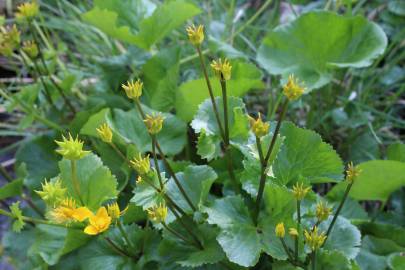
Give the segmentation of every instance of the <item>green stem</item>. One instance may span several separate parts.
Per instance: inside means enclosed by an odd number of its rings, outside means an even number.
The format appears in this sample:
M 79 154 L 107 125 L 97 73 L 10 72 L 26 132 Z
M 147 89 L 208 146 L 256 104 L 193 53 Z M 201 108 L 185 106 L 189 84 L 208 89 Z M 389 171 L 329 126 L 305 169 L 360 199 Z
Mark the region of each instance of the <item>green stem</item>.
M 282 110 L 280 114 L 272 139 L 267 152 L 263 163 L 261 167 L 261 174 L 260 179 L 259 188 L 256 200 L 255 213 L 254 218 L 256 224 L 259 215 L 261 200 L 264 192 L 266 176 L 266 172 L 269 160 L 273 149 L 283 120 L 286 112 L 287 110 L 289 100 L 287 98 L 282 106 Z
M 156 151 L 156 136 L 154 135 L 152 135 L 152 150 L 153 156 L 156 172 L 157 172 L 160 186 L 160 189 L 164 190 L 164 186 L 163 181 L 161 177 L 160 170 L 157 158 Z
M 79 199 L 80 202 L 82 206 L 84 206 L 84 202 L 81 196 L 80 189 L 80 184 L 77 178 L 77 175 L 76 160 L 71 160 L 71 167 L 72 185 L 76 194 Z
M 128 237 L 127 233 L 126 233 L 120 220 L 118 219 L 117 221 L 117 225 L 121 234 L 123 237 L 127 245 L 130 249 L 133 249 L 133 246 L 131 242 Z
M 172 229 L 164 223 L 162 223 L 162 226 L 168 231 L 183 241 L 188 244 L 195 245 L 197 247 L 199 246 L 194 243 L 195 242 L 190 242 L 189 240 L 179 233 Z
M 125 257 L 134 258 L 131 255 L 124 250 L 122 249 L 108 237 L 106 237 L 104 238 L 113 249 L 119 254 Z
M 203 247 L 198 238 L 189 227 L 188 227 L 177 213 L 176 211 L 172 211 L 176 218 L 189 234 L 193 239 L 193 240 L 197 246 L 201 249 L 203 249 Z
M 297 230 L 298 234 L 295 238 L 295 261 L 298 261 L 298 253 L 299 235 L 301 234 L 299 234 L 301 223 L 301 209 L 300 211 L 301 200 L 297 200 L 297 221 L 298 219 L 297 226 Z
M 235 176 L 234 171 L 232 156 L 229 137 L 229 125 L 228 106 L 228 102 L 227 93 L 226 82 L 227 81 L 222 78 L 220 80 L 221 87 L 224 111 L 224 117 L 225 135 L 224 140 L 225 148 L 227 163 L 227 169 L 232 183 L 237 193 L 240 193 L 241 191 Z
M 31 59 L 33 60 L 31 60 L 34 66 L 34 69 L 41 83 L 42 84 L 45 91 L 45 96 L 47 100 L 50 104 L 50 105 L 56 109 L 55 105 L 52 100 L 50 92 L 42 77 L 40 73 L 40 70 L 35 60 Z
M 214 114 L 217 121 L 218 126 L 220 131 L 220 134 L 224 141 L 225 141 L 226 136 L 223 129 L 220 119 L 218 109 L 216 104 L 214 95 L 210 80 L 208 76 L 208 75 L 204 60 L 201 50 L 199 46 L 196 46 L 196 47 L 200 61 L 201 66 L 206 82 L 211 101 L 213 108 Z
M 182 195 L 193 211 L 196 211 L 196 207 L 193 204 L 191 200 L 188 196 L 181 184 L 175 173 L 171 167 L 165 156 L 161 147 L 156 137 L 153 139 L 154 135 L 149 134 L 152 138 L 152 148 L 155 146 L 157 148 L 163 162 L 169 173 L 173 178 L 177 187 L 178 187 Z M 136 98 L 135 103 L 137 108 L 143 119 L 147 118 L 146 117 L 138 98 L 137 100 Z M 155 155 L 154 153 L 154 157 L 155 159 Z M 154 144 L 153 142 L 154 139 Z
M 110 145 L 119 156 L 130 166 L 128 167 L 132 167 L 130 161 L 120 150 L 112 141 L 111 143 L 109 143 Z
M 280 238 L 280 240 L 286 253 L 288 257 L 291 262 L 294 262 L 293 258 L 283 238 Z
M 326 238 L 322 246 L 325 245 L 326 242 L 329 237 L 329 236 L 336 221 L 338 216 L 339 216 L 340 212 L 342 209 L 345 202 L 347 198 L 351 188 L 353 184 L 353 182 L 351 183 L 349 183 L 346 189 L 342 200 L 332 220 L 332 221 L 329 226 L 326 234 Z
M 316 252 L 315 250 L 311 253 L 312 261 L 311 259 L 312 263 L 311 263 L 312 265 L 312 270 L 315 270 L 316 268 Z

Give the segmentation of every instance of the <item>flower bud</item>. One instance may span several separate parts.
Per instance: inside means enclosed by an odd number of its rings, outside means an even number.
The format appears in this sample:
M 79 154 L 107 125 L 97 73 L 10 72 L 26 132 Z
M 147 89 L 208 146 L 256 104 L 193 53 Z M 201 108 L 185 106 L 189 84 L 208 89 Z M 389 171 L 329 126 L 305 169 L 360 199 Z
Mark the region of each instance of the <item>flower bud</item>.
M 299 234 L 296 228 L 289 228 L 289 235 L 293 237 L 297 237 Z
M 54 206 L 59 204 L 60 202 L 64 200 L 67 189 L 62 187 L 62 184 L 59 178 L 55 181 L 46 181 L 46 178 L 44 183 L 41 183 L 42 187 L 42 191 L 35 191 L 47 205 L 54 207 Z
M 127 84 L 122 84 L 122 88 L 125 90 L 126 94 L 129 99 L 137 99 L 142 95 L 143 83 L 139 79 L 134 83 L 132 80 L 127 82 Z
M 92 151 L 85 151 L 82 149 L 84 143 L 78 139 L 78 137 L 77 136 L 75 140 L 69 132 L 69 137 L 67 140 L 63 135 L 63 141 L 55 141 L 59 146 L 60 148 L 55 151 L 60 154 L 65 158 L 71 160 L 78 160 L 84 157 Z
M 304 92 L 305 88 L 304 87 L 299 85 L 298 80 L 294 78 L 294 75 L 290 75 L 289 74 L 288 81 L 283 87 L 283 92 L 286 97 L 291 101 L 298 99 Z
M 138 157 L 139 158 L 132 158 L 134 159 L 130 161 L 131 164 L 138 173 L 140 175 L 145 175 L 149 173 L 150 169 L 150 162 L 149 155 L 148 155 L 144 158 L 143 159 L 140 153 Z
M 260 138 L 268 134 L 269 129 L 270 125 L 268 122 L 263 122 L 261 118 L 261 114 L 259 113 L 258 117 L 255 121 L 255 119 L 251 117 L 249 117 L 251 129 L 253 133 L 254 133 L 256 137 Z
M 318 234 L 318 227 L 317 229 L 316 225 L 312 231 L 309 231 L 305 230 L 304 234 L 306 242 L 313 251 L 319 249 L 323 244 L 326 238 L 326 236 L 324 232 Z
M 31 59 L 35 59 L 38 55 L 39 51 L 36 43 L 32 41 L 26 41 L 22 43 L 24 44 L 23 45 L 22 49 Z
M 232 67 L 227 59 L 224 59 L 223 63 L 222 60 L 220 58 L 217 60 L 213 60 L 211 64 L 212 69 L 213 69 L 216 76 L 221 80 L 230 80 Z
M 319 221 L 322 221 L 327 220 L 332 211 L 332 209 L 331 208 L 327 206 L 327 204 L 321 201 L 317 204 L 316 209 L 316 216 Z
M 146 115 L 146 119 L 144 119 L 144 122 L 147 128 L 149 133 L 153 135 L 158 134 L 162 128 L 164 119 L 162 115 L 163 114 L 157 113 L 159 114 Z
M 159 204 L 158 206 L 154 206 L 153 208 L 147 209 L 147 211 L 149 219 L 157 223 L 161 223 L 164 222 L 167 216 L 168 211 L 167 207 L 163 204 Z
M 351 161 L 348 165 L 348 169 L 346 171 L 346 179 L 349 183 L 353 183 L 360 174 L 362 171 L 358 166 L 354 166 L 352 162 Z
M 107 143 L 111 143 L 112 141 L 113 134 L 111 128 L 107 125 L 109 124 L 105 123 L 101 125 L 95 130 L 98 132 L 100 139 Z
M 194 46 L 198 46 L 199 45 L 203 42 L 204 38 L 204 27 L 203 25 L 199 25 L 196 28 L 194 24 L 186 28 L 187 33 L 189 40 Z
M 302 200 L 311 189 L 311 187 L 307 187 L 305 188 L 304 189 L 303 184 L 302 181 L 299 185 L 299 183 L 296 183 L 293 187 L 293 194 L 297 201 L 298 200 Z
M 107 206 L 107 210 L 108 214 L 113 220 L 118 218 L 125 214 L 125 213 L 128 208 L 128 207 L 121 211 L 117 202 L 113 202 L 115 203 L 109 204 Z
M 39 11 L 39 6 L 36 0 L 31 2 L 28 2 L 20 4 L 17 8 L 18 11 L 15 15 L 18 20 L 30 20 L 38 15 Z
M 0 32 L 0 55 L 2 55 L 8 57 L 12 56 L 12 55 L 15 49 L 16 50 L 20 43 L 20 33 L 15 24 L 11 27 L 1 27 Z
M 284 223 L 280 222 L 282 223 L 278 223 L 276 226 L 275 230 L 276 236 L 280 238 L 284 238 L 285 234 L 285 230 Z

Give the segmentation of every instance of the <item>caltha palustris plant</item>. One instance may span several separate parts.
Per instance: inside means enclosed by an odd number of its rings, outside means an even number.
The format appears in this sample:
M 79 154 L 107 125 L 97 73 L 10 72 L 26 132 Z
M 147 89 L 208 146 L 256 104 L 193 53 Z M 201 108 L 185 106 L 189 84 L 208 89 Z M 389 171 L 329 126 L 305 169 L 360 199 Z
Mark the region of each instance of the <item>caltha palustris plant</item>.
M 204 40 L 204 27 L 192 25 L 186 29 L 189 40 L 196 50 L 207 87 L 209 98 L 202 103 L 191 125 L 198 135 L 197 152 L 202 158 L 212 161 L 206 165 L 195 165 L 189 161 L 183 169 L 174 168 L 173 159 L 165 154 L 158 138 L 165 126 L 166 115 L 152 110 L 140 103 L 144 85 L 141 80 L 129 81 L 121 86 L 126 95 L 134 104 L 137 115 L 142 121 L 151 145 L 150 151 L 129 156 L 121 150 L 123 141 L 115 138 L 116 131 L 112 123 L 103 122 L 94 130 L 101 140 L 120 156 L 125 164 L 137 174 L 132 199 L 120 208 L 117 199 L 126 196 L 124 189 L 119 194 L 115 178 L 96 155 L 83 149 L 84 143 L 70 134 L 55 142 L 60 146 L 56 151 L 62 156 L 59 176 L 43 182 L 42 189 L 35 191 L 46 204 L 46 213 L 43 219 L 24 216 L 16 202 L 9 211 L 1 210 L 0 214 L 14 218 L 14 229 L 19 232 L 26 222 L 81 230 L 85 235 L 98 236 L 116 252 L 116 256 L 128 257 L 133 261 L 155 261 L 157 265 L 180 265 L 184 267 L 198 267 L 206 264 L 213 265 L 215 269 L 237 269 L 244 267 L 290 264 L 295 267 L 317 269 L 317 260 L 329 252 L 333 252 L 338 246 L 327 244 L 335 226 L 344 219 L 339 216 L 350 190 L 361 171 L 350 163 L 346 172 L 347 187 L 335 211 L 323 198 L 312 191 L 311 182 L 304 175 L 295 175 L 291 181 L 284 181 L 276 177 L 275 162 L 283 162 L 283 143 L 288 141 L 293 132 L 299 133 L 303 131 L 290 123 L 283 123 L 289 104 L 300 98 L 306 90 L 296 77 L 290 75 L 282 88 L 284 96 L 277 122 L 264 122 L 260 114 L 256 119 L 247 114 L 242 100 L 230 95 L 227 82 L 232 79 L 232 64 L 226 58 L 212 61 L 211 66 L 214 77 L 210 77 L 201 48 Z M 134 230 L 122 221 L 132 203 L 146 212 L 147 221 L 137 221 L 142 227 Z M 150 231 L 151 222 L 155 231 L 162 231 L 154 250 L 146 248 L 145 231 Z M 215 97 L 211 79 L 216 77 L 221 89 L 221 95 Z M 209 191 L 215 181 L 222 189 L 222 195 Z M 113 237 L 111 230 L 118 233 L 122 242 Z M 300 144 L 290 151 L 299 151 Z M 283 170 L 282 174 L 287 175 L 292 172 Z M 244 171 L 237 167 L 243 163 Z M 216 160 L 222 165 L 215 165 Z M 159 255 L 155 254 L 157 246 Z

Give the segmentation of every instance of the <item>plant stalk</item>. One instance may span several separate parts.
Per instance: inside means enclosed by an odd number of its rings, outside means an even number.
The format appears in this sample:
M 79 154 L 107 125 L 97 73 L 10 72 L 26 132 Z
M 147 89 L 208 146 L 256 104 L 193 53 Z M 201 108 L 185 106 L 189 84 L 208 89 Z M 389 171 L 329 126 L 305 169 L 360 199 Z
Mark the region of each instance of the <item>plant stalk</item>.
M 225 142 L 225 140 L 226 136 L 223 129 L 220 119 L 219 114 L 212 87 L 207 71 L 203 56 L 201 50 L 200 46 L 196 46 L 196 47 L 200 61 L 201 67 L 202 70 L 205 78 L 208 90 L 213 108 L 215 117 L 220 131 L 221 136 Z
M 84 206 L 84 202 L 81 196 L 80 189 L 80 184 L 77 178 L 77 173 L 76 160 L 71 160 L 71 168 L 72 180 L 72 184 L 76 194 L 77 195 L 82 206 Z
M 160 187 L 160 189 L 163 190 L 164 188 L 163 180 L 162 180 L 159 166 L 156 153 L 156 135 L 152 135 L 152 149 L 153 157 L 155 165 L 156 173 L 157 171 Z
M 287 255 L 290 261 L 293 262 L 294 260 L 285 242 L 283 238 L 280 238 L 280 240 Z
M 123 237 L 127 245 L 130 249 L 133 249 L 133 246 L 127 234 L 124 229 L 122 224 L 120 220 L 118 218 L 117 223 L 117 225 L 121 234 Z

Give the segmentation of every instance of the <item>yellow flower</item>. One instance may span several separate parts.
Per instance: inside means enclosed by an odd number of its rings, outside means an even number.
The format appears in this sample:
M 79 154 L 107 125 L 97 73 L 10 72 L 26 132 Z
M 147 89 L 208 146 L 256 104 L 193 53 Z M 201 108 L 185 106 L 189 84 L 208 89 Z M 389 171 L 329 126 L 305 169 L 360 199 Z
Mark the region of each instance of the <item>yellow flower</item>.
M 315 226 L 313 230 L 309 232 L 306 229 L 304 233 L 304 234 L 306 241 L 306 242 L 310 247 L 313 250 L 315 250 L 321 247 L 323 244 L 326 238 L 326 236 L 324 232 L 318 234 L 318 228 Z
M 352 162 L 351 161 L 348 165 L 348 169 L 346 171 L 346 179 L 349 183 L 353 183 L 360 174 L 362 171 L 358 166 L 354 166 Z
M 259 138 L 266 135 L 268 133 L 270 125 L 268 122 L 263 122 L 261 118 L 261 114 L 259 113 L 258 117 L 255 121 L 255 119 L 251 117 L 249 117 L 250 123 L 251 128 L 253 133 Z
M 65 158 L 71 160 L 76 160 L 80 159 L 84 157 L 92 151 L 85 151 L 81 148 L 83 148 L 83 142 L 78 139 L 78 137 L 77 136 L 75 140 L 69 132 L 69 137 L 67 140 L 62 134 L 63 140 L 64 141 L 55 141 L 59 146 L 60 148 L 55 151 L 60 154 Z
M 323 221 L 327 219 L 328 219 L 329 215 L 331 214 L 332 210 L 331 208 L 327 206 L 327 204 L 321 201 L 317 204 L 316 209 L 316 217 L 317 217 L 319 221 Z
M 45 179 L 45 183 L 41 183 L 42 187 L 42 191 L 35 191 L 41 198 L 41 199 L 45 201 L 47 205 L 51 205 L 53 207 L 58 204 L 62 201 L 64 200 L 67 189 L 62 187 L 62 184 L 59 178 L 57 180 L 52 182 Z
M 142 157 L 142 156 L 139 152 L 138 158 L 135 158 L 134 156 L 133 160 L 130 161 L 131 164 L 138 173 L 138 174 L 143 175 L 145 175 L 149 173 L 150 169 L 150 162 L 149 155 L 148 155 L 143 158 Z
M 288 81 L 283 87 L 283 92 L 286 97 L 291 101 L 298 99 L 298 98 L 304 93 L 305 89 L 303 86 L 299 85 L 298 81 L 295 77 L 294 79 L 294 75 L 289 75 L 288 80 Z
M 115 202 L 113 203 L 108 205 L 107 208 L 108 215 L 114 220 L 115 219 L 117 219 L 123 215 L 124 215 L 128 208 L 128 206 L 122 211 L 121 211 L 117 202 Z
M 164 222 L 167 216 L 168 211 L 167 207 L 163 204 L 159 204 L 158 206 L 154 206 L 153 208 L 147 209 L 147 211 L 149 219 L 157 223 L 159 223 Z
M 108 229 L 111 223 L 111 218 L 108 214 L 107 209 L 104 207 L 100 207 L 97 212 L 96 215 L 93 215 L 89 217 L 89 225 L 84 229 L 84 233 L 91 235 L 96 235 L 105 231 Z
M 204 38 L 204 26 L 202 25 L 200 25 L 197 27 L 196 28 L 194 24 L 186 28 L 187 34 L 190 41 L 193 45 L 197 46 L 201 44 L 203 42 Z
M 127 82 L 127 84 L 122 84 L 122 88 L 125 90 L 126 94 L 129 99 L 138 99 L 142 94 L 143 83 L 138 79 L 135 83 L 132 80 Z
M 39 6 L 36 0 L 32 2 L 27 2 L 22 4 L 17 7 L 18 11 L 15 15 L 17 19 L 25 19 L 29 20 L 37 16 L 39 12 Z
M 140 184 L 142 181 L 142 177 L 139 175 L 136 180 L 136 184 Z
M 211 64 L 212 69 L 213 69 L 216 76 L 221 80 L 229 80 L 231 77 L 231 71 L 232 67 L 227 59 L 224 59 L 223 63 L 222 60 L 220 58 L 217 60 L 213 60 Z
M 297 237 L 299 234 L 296 228 L 289 228 L 289 235 L 293 237 Z
M 88 218 L 92 216 L 94 214 L 86 207 L 77 207 L 76 204 L 75 200 L 71 198 L 68 198 L 63 200 L 61 204 L 57 207 L 50 211 L 49 215 L 51 220 L 55 222 L 56 223 L 69 223 L 74 221 L 78 221 L 81 222 Z
M 22 49 L 30 58 L 35 59 L 38 55 L 39 51 L 36 43 L 32 41 L 27 41 L 23 42 L 23 46 Z
M 101 139 L 102 140 L 107 143 L 111 143 L 112 141 L 113 134 L 111 128 L 107 125 L 109 124 L 105 123 L 101 125 L 96 130 L 98 133 Z
M 19 46 L 20 42 L 20 33 L 15 24 L 11 27 L 1 27 L 0 30 L 0 55 L 4 55 L 4 56 L 8 57 L 12 56 L 14 50 Z
M 285 236 L 285 230 L 284 223 L 280 222 L 282 223 L 278 223 L 275 228 L 275 232 L 277 237 L 282 238 Z
M 158 114 L 146 115 L 146 119 L 144 119 L 144 122 L 150 134 L 155 134 L 159 133 L 162 128 L 163 124 L 164 118 L 161 113 L 156 113 Z
M 297 201 L 298 200 L 302 200 L 311 189 L 311 187 L 307 187 L 305 188 L 303 187 L 303 183 L 296 183 L 293 187 L 293 194 Z

